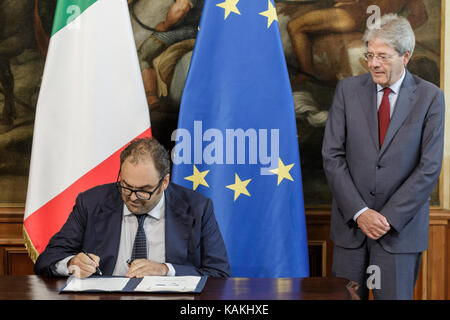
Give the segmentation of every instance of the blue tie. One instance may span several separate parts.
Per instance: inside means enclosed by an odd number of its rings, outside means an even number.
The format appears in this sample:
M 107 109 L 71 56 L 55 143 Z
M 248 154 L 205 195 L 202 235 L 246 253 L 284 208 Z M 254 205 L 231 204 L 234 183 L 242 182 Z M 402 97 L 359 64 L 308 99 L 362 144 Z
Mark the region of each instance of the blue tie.
M 144 228 L 144 223 L 145 219 L 147 216 L 147 214 L 140 214 L 138 215 L 134 214 L 136 217 L 138 221 L 138 227 L 133 247 L 132 252 L 131 261 L 134 261 L 136 259 L 147 259 L 147 242 L 145 233 Z

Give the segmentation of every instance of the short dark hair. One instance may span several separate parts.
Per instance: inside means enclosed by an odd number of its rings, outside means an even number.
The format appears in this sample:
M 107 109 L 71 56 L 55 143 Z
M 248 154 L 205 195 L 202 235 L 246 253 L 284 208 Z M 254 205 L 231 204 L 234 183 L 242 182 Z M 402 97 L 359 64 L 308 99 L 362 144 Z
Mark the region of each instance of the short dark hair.
M 133 140 L 120 154 L 120 168 L 125 160 L 129 159 L 132 163 L 136 164 L 143 160 L 147 160 L 150 158 L 152 159 L 156 169 L 162 178 L 167 175 L 170 171 L 170 159 L 168 151 L 154 138 L 150 138 L 146 137 Z

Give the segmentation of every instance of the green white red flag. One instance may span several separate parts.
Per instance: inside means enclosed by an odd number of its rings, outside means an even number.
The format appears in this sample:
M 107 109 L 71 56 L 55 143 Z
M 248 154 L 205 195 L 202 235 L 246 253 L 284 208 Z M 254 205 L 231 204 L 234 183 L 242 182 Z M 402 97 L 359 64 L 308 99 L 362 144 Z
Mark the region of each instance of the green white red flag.
M 23 230 L 26 246 L 33 261 L 44 250 L 50 238 L 61 228 L 71 211 L 77 194 L 96 185 L 115 181 L 119 168 L 119 153 L 130 141 L 138 137 L 151 135 L 150 118 L 140 71 L 126 0 L 59 0 L 57 6 L 36 112 L 31 161 Z

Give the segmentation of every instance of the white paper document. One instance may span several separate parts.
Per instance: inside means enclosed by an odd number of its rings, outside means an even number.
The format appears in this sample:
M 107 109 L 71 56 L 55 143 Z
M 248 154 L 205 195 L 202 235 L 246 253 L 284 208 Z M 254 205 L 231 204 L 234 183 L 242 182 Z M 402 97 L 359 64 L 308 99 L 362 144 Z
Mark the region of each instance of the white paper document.
M 116 291 L 122 291 L 130 279 L 129 278 L 115 277 L 109 277 L 101 278 L 103 277 L 93 278 L 87 278 L 81 279 L 73 276 L 68 278 L 66 287 L 61 291 L 107 291 L 111 292 Z
M 145 276 L 139 284 L 134 291 L 139 292 L 191 292 L 195 290 L 201 278 L 197 276 L 181 276 L 169 277 L 165 276 L 161 277 L 157 276 Z
M 141 279 L 121 277 L 99 277 L 79 279 L 74 276 L 69 277 L 65 286 L 60 292 L 95 292 L 99 291 L 108 292 L 194 292 L 202 278 L 197 276 L 179 276 L 171 277 L 147 276 Z

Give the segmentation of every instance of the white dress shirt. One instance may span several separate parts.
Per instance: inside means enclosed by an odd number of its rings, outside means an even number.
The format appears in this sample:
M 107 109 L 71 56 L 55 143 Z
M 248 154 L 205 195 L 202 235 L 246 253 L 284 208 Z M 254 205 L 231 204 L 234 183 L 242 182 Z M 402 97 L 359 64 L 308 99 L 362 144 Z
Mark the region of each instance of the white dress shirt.
M 175 271 L 172 265 L 168 263 L 165 263 L 165 196 L 163 195 L 158 203 L 151 211 L 146 214 L 150 215 L 144 221 L 144 229 L 147 240 L 147 259 L 153 261 L 166 264 L 169 269 L 168 276 L 175 276 Z M 131 258 L 132 250 L 138 226 L 137 218 L 129 211 L 124 203 L 120 245 L 116 264 L 112 275 L 122 276 L 126 274 L 129 268 L 126 262 Z
M 144 220 L 144 229 L 147 240 L 147 259 L 160 263 L 164 263 L 169 269 L 167 276 L 175 276 L 175 270 L 171 263 L 165 263 L 165 195 L 163 194 L 161 199 L 155 207 L 148 213 L 149 217 Z M 138 224 L 137 219 L 128 209 L 124 203 L 119 249 L 115 267 L 112 276 L 125 276 L 129 268 L 127 262 L 131 257 L 135 237 L 137 232 Z M 73 257 L 73 255 L 61 260 L 55 265 L 57 274 L 64 276 L 69 276 L 69 271 L 67 265 L 68 261 Z
M 398 80 L 388 88 L 392 90 L 388 96 L 390 105 L 390 117 L 392 117 L 396 103 L 398 98 L 401 85 L 404 79 L 406 74 L 405 69 L 403 69 L 403 73 L 399 80 Z M 385 88 L 378 84 L 376 85 L 377 89 L 377 109 L 378 111 L 381 104 L 384 92 L 383 89 Z M 366 207 L 365 207 L 360 210 L 354 215 L 353 219 L 356 223 L 357 218 L 365 211 L 370 208 Z

